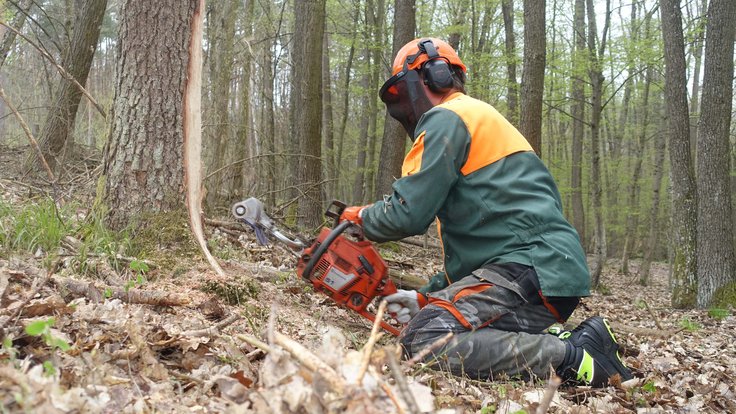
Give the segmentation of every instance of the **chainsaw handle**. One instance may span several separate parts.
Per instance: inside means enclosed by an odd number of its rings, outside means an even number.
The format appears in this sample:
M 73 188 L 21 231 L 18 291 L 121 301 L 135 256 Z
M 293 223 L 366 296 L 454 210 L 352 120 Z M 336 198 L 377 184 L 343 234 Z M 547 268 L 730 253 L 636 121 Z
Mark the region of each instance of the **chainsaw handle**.
M 346 208 L 348 206 L 344 202 L 337 200 L 332 200 L 331 204 L 328 207 L 324 214 L 327 217 L 335 219 L 335 227 L 337 227 L 340 221 L 340 217 Z M 337 209 L 335 210 L 332 209 L 333 205 Z
M 349 221 L 344 221 L 336 226 L 318 247 L 314 252 L 305 266 L 302 275 L 306 280 L 310 277 L 314 267 L 336 238 L 343 233 L 346 229 L 353 224 Z

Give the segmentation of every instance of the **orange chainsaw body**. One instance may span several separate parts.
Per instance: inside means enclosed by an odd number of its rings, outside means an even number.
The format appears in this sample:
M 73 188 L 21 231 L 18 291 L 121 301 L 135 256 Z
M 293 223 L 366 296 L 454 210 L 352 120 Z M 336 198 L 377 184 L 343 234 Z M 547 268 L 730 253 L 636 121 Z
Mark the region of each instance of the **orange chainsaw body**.
M 341 234 L 344 228 L 341 224 L 334 229 L 323 228 L 315 242 L 303 251 L 297 265 L 297 274 L 311 283 L 316 291 L 324 293 L 340 305 L 354 310 L 372 322 L 377 316 L 366 309 L 376 296 L 386 296 L 397 292 L 396 286 L 388 277 L 388 267 L 370 240 L 354 241 Z M 399 335 L 399 330 L 382 320 L 379 325 L 393 335 Z

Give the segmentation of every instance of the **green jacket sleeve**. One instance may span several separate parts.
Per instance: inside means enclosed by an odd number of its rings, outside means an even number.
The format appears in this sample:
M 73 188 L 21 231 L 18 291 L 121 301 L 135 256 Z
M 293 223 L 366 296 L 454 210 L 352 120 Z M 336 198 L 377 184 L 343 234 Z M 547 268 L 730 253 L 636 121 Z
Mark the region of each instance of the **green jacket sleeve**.
M 444 203 L 447 195 L 459 177 L 460 170 L 466 159 L 470 144 L 470 138 L 464 123 L 454 112 L 441 108 L 433 108 L 421 118 L 417 128 L 420 133 L 413 146 L 424 145 L 421 154 L 421 164 L 420 169 L 396 181 L 393 185 L 393 194 L 367 208 L 362 212 L 364 233 L 368 239 L 380 242 L 399 239 L 423 233 L 435 218 L 437 213 Z
M 447 279 L 445 272 L 439 272 L 430 279 L 427 284 L 418 289 L 417 291 L 423 294 L 425 294 L 438 291 L 443 289 L 449 285 Z

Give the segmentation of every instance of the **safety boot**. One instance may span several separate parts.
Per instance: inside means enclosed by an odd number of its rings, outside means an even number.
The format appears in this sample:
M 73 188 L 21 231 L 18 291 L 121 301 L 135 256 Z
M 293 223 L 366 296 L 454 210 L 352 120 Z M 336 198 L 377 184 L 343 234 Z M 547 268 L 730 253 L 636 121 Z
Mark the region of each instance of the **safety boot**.
M 622 382 L 633 378 L 631 371 L 625 366 L 618 352 L 619 347 L 614 334 L 606 320 L 599 316 L 595 316 L 583 321 L 580 325 L 571 331 L 563 331 L 557 335 L 566 344 L 566 351 L 564 361 L 557 369 L 557 373 L 565 382 L 601 387 L 607 386 L 611 377 L 619 373 Z

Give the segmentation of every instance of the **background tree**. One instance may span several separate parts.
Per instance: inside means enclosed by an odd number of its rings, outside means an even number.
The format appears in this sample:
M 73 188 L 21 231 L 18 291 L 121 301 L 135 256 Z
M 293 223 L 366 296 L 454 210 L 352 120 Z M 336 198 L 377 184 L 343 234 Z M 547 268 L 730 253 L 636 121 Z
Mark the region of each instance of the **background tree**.
M 730 131 L 732 111 L 734 70 L 734 42 L 736 34 L 736 2 L 729 0 L 711 0 L 708 10 L 705 49 L 702 106 L 708 109 L 701 112 L 698 128 L 697 151 L 697 250 L 698 288 L 697 303 L 701 308 L 709 305 L 716 290 L 736 280 L 736 264 L 734 260 L 734 247 L 729 163 L 730 159 Z
M 585 84 L 583 78 L 586 66 L 586 35 L 585 12 L 585 0 L 575 0 L 573 31 L 572 35 L 574 39 L 572 59 L 571 86 L 572 103 L 571 110 L 572 124 L 571 177 L 571 188 L 572 222 L 577 231 L 582 242 L 585 246 L 586 240 L 585 211 L 583 201 L 582 177 L 583 171 L 583 145 L 585 121 Z
M 546 53 L 546 27 L 545 22 L 546 0 L 524 0 L 524 57 L 521 92 L 521 106 L 520 131 L 528 140 L 537 154 L 541 156 L 542 110 L 542 99 L 544 91 L 544 76 Z
M 322 117 L 321 94 L 321 74 L 323 35 L 325 12 L 325 0 L 306 0 L 295 2 L 295 26 L 292 50 L 293 78 L 292 91 L 292 140 L 301 146 L 298 174 L 292 177 L 294 185 L 299 188 L 299 223 L 303 226 L 315 228 L 321 223 L 324 207 L 324 195 L 322 177 L 321 152 L 321 121 Z
M 660 9 L 664 47 L 666 108 L 667 112 L 667 134 L 669 141 L 672 218 L 672 247 L 674 254 L 672 277 L 673 292 L 672 303 L 674 307 L 689 307 L 695 304 L 697 285 L 696 273 L 697 269 L 696 227 L 697 199 L 692 160 L 690 149 L 686 82 L 686 69 L 680 0 L 661 0 Z
M 136 217 L 144 213 L 175 210 L 183 208 L 182 120 L 183 92 L 185 83 L 191 20 L 198 1 L 165 0 L 154 3 L 128 0 L 123 3 L 118 34 L 118 56 L 115 79 L 115 94 L 111 113 L 112 127 L 104 153 L 102 202 L 107 209 L 106 223 L 113 229 L 121 229 L 134 222 Z
M 401 176 L 401 167 L 405 153 L 407 133 L 398 121 L 392 118 L 386 110 L 384 120 L 384 128 L 378 167 L 375 198 L 379 200 L 382 195 L 391 193 L 391 186 L 394 180 Z M 394 19 L 391 56 L 389 66 L 401 47 L 415 38 L 415 0 L 394 0 Z M 382 72 L 386 75 L 390 74 L 390 69 Z M 383 110 L 385 106 L 382 104 L 378 106 Z
M 516 46 L 516 38 L 514 30 L 514 4 L 513 0 L 502 0 L 501 4 L 505 33 L 505 56 L 507 63 L 507 81 L 508 85 L 507 90 L 507 118 L 513 125 L 518 126 L 518 84 L 516 70 L 517 65 Z
M 74 6 L 75 21 L 71 42 L 61 62 L 61 66 L 81 85 L 85 86 L 91 66 L 99 36 L 104 13 L 107 5 L 107 0 L 76 0 Z M 69 140 L 72 134 L 82 93 L 72 81 L 64 77 L 60 77 L 55 94 L 55 101 L 49 112 L 39 139 L 39 143 L 44 157 L 51 168 L 56 169 L 59 159 L 68 149 Z M 42 170 L 37 154 L 31 151 L 24 166 L 27 171 L 33 169 Z

